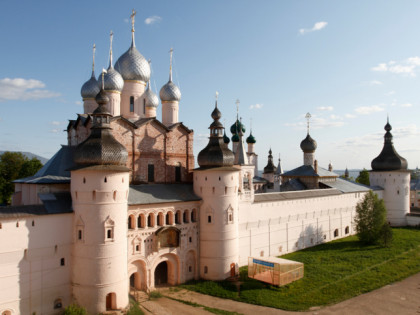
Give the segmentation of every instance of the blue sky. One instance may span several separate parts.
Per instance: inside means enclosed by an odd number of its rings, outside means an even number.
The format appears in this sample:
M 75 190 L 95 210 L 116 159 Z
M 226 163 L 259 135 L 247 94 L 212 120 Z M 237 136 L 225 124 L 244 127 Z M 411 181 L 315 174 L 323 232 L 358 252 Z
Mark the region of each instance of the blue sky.
M 234 122 L 236 114 L 236 99 L 240 100 L 239 113 L 249 132 L 251 117 L 260 169 L 265 166 L 270 146 L 276 159 L 280 153 L 284 169 L 290 169 L 302 164 L 302 153 L 298 144 L 306 135 L 306 112 L 312 113 L 311 135 L 319 145 L 315 155 L 321 166 L 326 167 L 330 160 L 336 169 L 370 167 L 370 161 L 381 152 L 387 113 L 393 127 L 394 143 L 398 152 L 407 159 L 410 169 L 420 165 L 420 42 L 417 35 L 420 29 L 420 2 L 415 1 L 142 1 L 11 1 L 3 2 L 0 12 L 0 36 L 2 40 L 0 64 L 0 150 L 15 150 L 28 151 L 50 158 L 67 140 L 65 130 L 68 121 L 83 111 L 80 87 L 90 77 L 92 46 L 96 42 L 96 75 L 108 65 L 109 31 L 114 31 L 114 61 L 129 48 L 131 36 L 129 18 L 132 8 L 136 10 L 136 46 L 145 57 L 152 60 L 152 85 L 157 93 L 168 80 L 169 48 L 174 47 L 174 80 L 181 88 L 180 119 L 195 132 L 195 155 L 206 145 L 215 92 L 219 92 L 219 107 L 228 127 Z M 158 107 L 158 120 L 162 116 Z

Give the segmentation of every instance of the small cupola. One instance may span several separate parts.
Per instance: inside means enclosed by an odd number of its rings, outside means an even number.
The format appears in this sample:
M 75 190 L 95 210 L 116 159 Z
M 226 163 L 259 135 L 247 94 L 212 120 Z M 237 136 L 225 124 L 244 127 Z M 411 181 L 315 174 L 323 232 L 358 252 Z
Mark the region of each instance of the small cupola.
M 94 43 L 93 48 L 93 54 L 92 71 L 91 78 L 83 84 L 82 88 L 81 89 L 81 95 L 84 100 L 87 99 L 94 99 L 99 92 L 100 90 L 100 86 L 99 88 L 98 82 L 95 77 L 94 66 L 95 68 L 95 54 L 96 46 Z
M 277 169 L 274 165 L 273 163 L 273 159 L 271 147 L 269 151 L 269 152 L 267 165 L 264 168 L 264 173 L 275 173 Z
M 209 128 L 210 130 L 210 136 L 208 145 L 198 154 L 197 160 L 200 167 L 205 168 L 215 167 L 232 166 L 234 161 L 234 155 L 232 151 L 228 148 L 224 141 L 223 136 L 223 132 L 224 128 L 221 122 L 220 124 L 221 113 L 218 108 L 217 103 L 217 93 L 216 98 L 215 108 L 211 114 L 213 121 Z
M 392 127 L 389 123 L 389 119 L 387 119 L 387 123 L 384 128 L 386 132 L 384 136 L 384 145 L 382 150 L 380 154 L 371 162 L 371 166 L 373 171 L 388 171 L 403 170 L 407 170 L 408 165 L 407 160 L 399 155 L 396 151 L 393 145 L 393 137 L 391 133 Z
M 171 47 L 170 52 L 170 64 L 169 79 L 167 83 L 161 88 L 159 95 L 162 102 L 179 102 L 181 99 L 181 94 L 180 90 L 177 85 L 174 84 L 172 80 L 172 60 L 173 50 Z
M 124 81 L 122 77 L 119 72 L 114 69 L 113 64 L 112 45 L 113 37 L 113 33 L 111 30 L 110 35 L 110 43 L 109 60 L 109 64 L 108 68 L 105 73 L 105 70 L 104 73 L 104 90 L 108 92 L 121 92 L 124 86 Z M 99 78 L 98 77 L 98 82 L 99 86 L 102 84 L 101 81 L 101 74 Z

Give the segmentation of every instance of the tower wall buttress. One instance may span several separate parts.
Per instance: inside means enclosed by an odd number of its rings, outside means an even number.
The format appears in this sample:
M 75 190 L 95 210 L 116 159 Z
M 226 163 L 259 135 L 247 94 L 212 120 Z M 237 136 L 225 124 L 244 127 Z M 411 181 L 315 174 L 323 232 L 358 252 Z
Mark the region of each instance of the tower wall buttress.
M 145 91 L 146 83 L 139 81 L 124 81 L 124 85 L 121 96 L 121 115 L 127 118 L 141 118 L 145 116 L 143 113 L 143 95 Z M 134 112 L 130 111 L 130 97 L 134 97 Z
M 403 226 L 407 225 L 407 215 L 410 210 L 410 202 L 409 198 L 410 188 L 410 173 L 406 171 L 371 171 L 369 174 L 371 186 L 379 186 L 384 188 L 383 194 L 383 198 L 387 211 L 387 220 L 393 226 Z
M 239 252 L 238 225 L 238 192 L 239 172 L 230 170 L 209 169 L 211 170 L 194 171 L 194 192 L 202 198 L 203 202 L 200 208 L 200 277 L 204 279 L 213 280 L 222 280 L 232 276 L 231 272 L 238 273 Z
M 128 304 L 128 286 L 129 288 L 127 269 L 127 208 L 129 173 L 125 172 L 80 169 L 71 172 L 71 189 L 74 213 L 73 232 L 74 238 L 73 255 L 72 288 L 75 302 L 86 307 L 89 314 L 96 314 L 106 311 L 107 303 L 107 295 L 111 296 L 112 308 L 125 308 Z

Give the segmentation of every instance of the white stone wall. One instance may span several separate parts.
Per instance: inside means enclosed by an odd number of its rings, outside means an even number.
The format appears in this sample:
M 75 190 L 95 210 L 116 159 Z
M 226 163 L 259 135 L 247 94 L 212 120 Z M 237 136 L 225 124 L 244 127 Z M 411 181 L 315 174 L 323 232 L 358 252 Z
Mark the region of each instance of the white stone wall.
M 277 256 L 339 238 L 354 234 L 353 225 L 353 219 L 355 215 L 355 206 L 363 197 L 365 193 L 351 193 L 339 195 L 269 202 L 260 202 L 251 204 L 246 202 L 240 202 L 239 207 L 239 266 L 248 264 L 248 257 L 258 257 Z M 279 194 L 289 194 L 285 192 Z M 335 230 L 338 235 L 334 235 Z M 346 229 L 348 226 L 348 234 Z
M 238 187 L 240 172 L 238 171 L 220 168 L 215 168 L 204 171 L 200 170 L 194 172 L 194 193 L 202 198 L 202 202 L 200 210 L 200 277 L 204 279 L 213 280 L 220 280 L 228 278 L 233 273 L 237 272 L 239 248 L 238 239 L 238 224 L 239 220 L 238 211 Z
M 380 197 L 384 200 L 385 205 L 387 209 L 387 220 L 393 226 L 403 226 L 407 225 L 407 215 L 410 211 L 410 173 L 407 171 L 396 171 L 380 172 L 372 171 L 369 173 L 371 186 L 379 186 L 384 188 Z
M 41 216 L 28 216 L 24 218 L 0 219 L 1 226 L 0 233 L 0 277 L 0 314 L 6 310 L 11 310 L 15 314 L 56 314 L 63 309 L 54 309 L 54 302 L 61 299 L 63 305 L 71 304 L 71 269 L 72 263 L 71 246 L 72 214 L 56 214 Z
M 125 308 L 128 304 L 127 246 L 127 205 L 129 176 L 128 172 L 119 172 L 80 169 L 71 173 L 71 189 L 74 211 L 72 236 L 74 242 L 72 256 L 73 254 L 72 286 L 74 301 L 86 307 L 89 313 L 94 314 L 106 311 L 107 294 L 114 294 L 116 298 L 111 307 L 116 308 Z
M 178 122 L 179 103 L 176 101 L 170 102 L 166 101 L 162 101 L 162 122 L 165 126 L 169 126 Z

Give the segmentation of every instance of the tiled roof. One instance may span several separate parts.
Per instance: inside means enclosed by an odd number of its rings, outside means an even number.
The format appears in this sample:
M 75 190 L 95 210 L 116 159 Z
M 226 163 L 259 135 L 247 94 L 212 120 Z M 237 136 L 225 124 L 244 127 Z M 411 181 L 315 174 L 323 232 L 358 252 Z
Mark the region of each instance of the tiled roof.
M 143 185 L 134 185 L 130 186 L 128 201 L 128 205 L 143 204 L 168 203 L 176 202 L 195 201 L 202 200 L 193 193 L 193 184 L 145 184 Z

